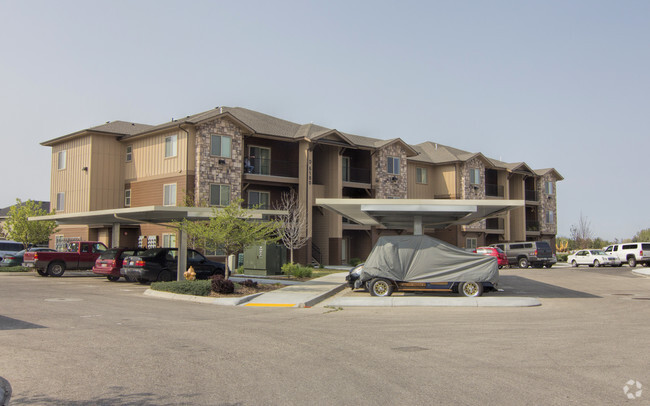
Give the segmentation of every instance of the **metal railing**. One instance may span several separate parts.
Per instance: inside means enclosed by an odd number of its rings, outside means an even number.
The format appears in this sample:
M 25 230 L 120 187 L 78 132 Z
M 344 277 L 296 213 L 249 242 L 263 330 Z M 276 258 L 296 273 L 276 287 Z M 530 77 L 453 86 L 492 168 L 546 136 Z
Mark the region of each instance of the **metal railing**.
M 486 220 L 486 229 L 489 230 L 504 230 L 505 226 L 504 225 L 505 223 L 503 218 L 489 218 L 487 219 Z
M 538 194 L 536 190 L 525 190 L 525 200 L 528 201 L 538 201 Z
M 499 197 L 504 197 L 505 193 L 505 187 L 497 184 L 487 184 L 486 182 L 485 189 L 486 196 Z
M 344 172 L 343 175 L 343 181 L 347 182 L 366 183 L 370 183 L 371 175 L 371 170 L 364 168 L 357 168 L 351 167 L 348 174 Z
M 250 167 L 245 165 L 244 170 L 245 173 L 268 176 L 291 177 L 298 177 L 298 162 L 283 160 L 274 160 L 259 158 L 252 158 L 250 161 Z
M 535 220 L 526 220 L 526 231 L 531 231 L 533 232 L 540 231 L 540 226 L 539 221 Z
M 318 246 L 313 243 L 312 244 L 312 258 L 317 264 L 321 264 L 322 262 L 322 255 L 320 250 Z

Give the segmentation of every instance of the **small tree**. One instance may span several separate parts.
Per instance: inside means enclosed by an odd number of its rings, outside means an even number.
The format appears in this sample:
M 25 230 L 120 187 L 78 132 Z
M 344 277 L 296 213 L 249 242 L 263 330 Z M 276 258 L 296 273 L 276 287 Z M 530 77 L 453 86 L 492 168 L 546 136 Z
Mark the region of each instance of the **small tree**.
M 283 192 L 279 203 L 275 205 L 275 210 L 280 210 L 287 211 L 287 214 L 280 215 L 280 237 L 283 243 L 290 251 L 290 263 L 294 263 L 294 250 L 302 248 L 306 244 L 309 239 L 306 232 L 306 212 L 304 203 L 299 200 L 295 190 L 288 192 Z
M 635 234 L 633 238 L 633 242 L 643 242 L 650 241 L 650 227 L 646 229 L 641 230 Z
M 23 243 L 25 249 L 32 245 L 48 243 L 50 235 L 57 230 L 55 221 L 29 221 L 27 217 L 42 216 L 52 214 L 44 210 L 37 202 L 30 200 L 23 202 L 19 199 L 16 199 L 16 204 L 10 208 L 7 219 L 4 226 L 6 235 L 9 239 Z
M 578 223 L 571 226 L 570 230 L 571 238 L 576 242 L 577 248 L 582 249 L 589 247 L 591 243 L 592 237 L 592 233 L 589 220 L 584 216 L 581 211 L 580 216 Z
M 228 256 L 235 254 L 243 250 L 246 246 L 258 243 L 277 240 L 278 223 L 274 221 L 258 221 L 252 218 L 252 213 L 248 210 L 241 208 L 242 198 L 223 208 L 213 208 L 213 217 L 205 221 L 191 221 L 184 219 L 177 225 L 180 229 L 186 231 L 189 237 L 193 238 L 197 245 L 203 248 L 220 249 Z M 228 265 L 226 260 L 225 278 L 228 279 Z

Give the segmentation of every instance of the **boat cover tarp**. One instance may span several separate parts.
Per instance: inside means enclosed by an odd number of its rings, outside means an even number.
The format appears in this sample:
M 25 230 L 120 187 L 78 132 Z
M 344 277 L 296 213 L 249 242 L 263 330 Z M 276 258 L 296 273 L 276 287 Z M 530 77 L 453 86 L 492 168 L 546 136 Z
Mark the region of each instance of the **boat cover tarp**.
M 412 282 L 490 282 L 496 286 L 499 278 L 497 257 L 472 253 L 437 239 L 424 235 L 408 235 L 406 236 L 388 236 L 379 238 L 365 263 L 359 279 L 362 283 L 377 277 L 387 278 L 395 281 Z

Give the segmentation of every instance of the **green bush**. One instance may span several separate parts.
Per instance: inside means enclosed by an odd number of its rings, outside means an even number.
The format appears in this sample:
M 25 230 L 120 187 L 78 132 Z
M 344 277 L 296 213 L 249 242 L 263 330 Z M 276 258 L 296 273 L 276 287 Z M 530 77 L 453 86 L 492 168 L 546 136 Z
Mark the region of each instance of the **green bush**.
M 568 258 L 568 254 L 557 254 L 556 257 L 558 262 L 567 262 Z
M 245 267 L 241 266 L 240 267 L 236 269 L 236 273 L 239 274 L 243 274 L 245 273 L 244 268 Z
M 211 290 L 210 281 L 208 280 L 198 280 L 190 281 L 186 280 L 184 281 L 160 282 L 155 282 L 151 284 L 151 289 L 160 291 L 164 291 L 173 293 L 200 296 L 208 296 Z
M 362 260 L 358 258 L 352 258 L 349 260 L 349 264 L 354 267 L 355 267 L 362 262 Z
M 312 277 L 313 269 L 309 267 L 304 267 L 298 264 L 287 263 L 282 266 L 282 271 L 285 275 L 292 276 L 298 278 L 307 278 Z
M 0 272 L 26 272 L 30 271 L 30 268 L 28 268 L 20 266 L 13 266 L 9 267 L 0 267 Z

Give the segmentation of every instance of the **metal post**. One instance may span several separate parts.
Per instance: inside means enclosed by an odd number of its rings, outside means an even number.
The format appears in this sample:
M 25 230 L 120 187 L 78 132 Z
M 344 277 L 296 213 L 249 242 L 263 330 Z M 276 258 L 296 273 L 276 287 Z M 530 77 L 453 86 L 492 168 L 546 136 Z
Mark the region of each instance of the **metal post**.
M 111 248 L 116 248 L 120 246 L 120 236 L 121 230 L 120 223 L 113 223 L 112 230 Z
M 422 216 L 414 216 L 413 231 L 413 235 L 423 235 L 422 218 Z
M 177 276 L 177 280 L 180 281 L 185 280 L 184 273 L 187 269 L 187 235 L 185 231 L 181 229 L 180 232 L 180 242 L 178 250 L 179 250 L 178 254 Z

